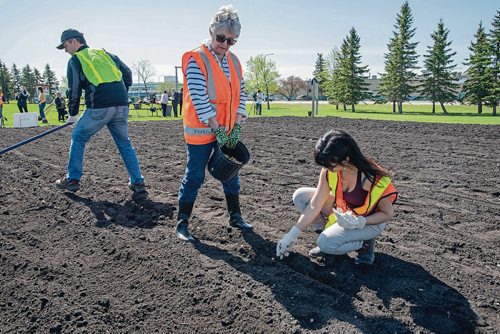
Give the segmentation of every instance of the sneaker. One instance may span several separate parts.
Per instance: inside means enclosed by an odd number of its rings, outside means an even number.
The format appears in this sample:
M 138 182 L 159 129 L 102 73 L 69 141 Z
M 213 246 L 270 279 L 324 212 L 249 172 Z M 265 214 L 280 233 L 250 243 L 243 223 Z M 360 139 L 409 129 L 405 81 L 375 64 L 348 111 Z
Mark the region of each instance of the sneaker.
M 144 182 L 140 182 L 135 184 L 132 184 L 130 181 L 128 184 L 129 189 L 133 191 L 135 193 L 147 193 L 146 189 L 145 184 Z
M 42 123 L 48 123 L 47 119 L 42 119 Z
M 68 190 L 74 192 L 78 191 L 80 188 L 79 181 L 74 179 L 67 179 L 65 176 L 64 178 L 57 180 L 56 180 L 55 184 L 59 189 L 63 189 Z
M 328 254 L 321 251 L 319 247 L 320 246 L 317 246 L 315 247 L 308 252 L 309 256 L 313 258 L 320 257 L 324 257 L 328 255 Z

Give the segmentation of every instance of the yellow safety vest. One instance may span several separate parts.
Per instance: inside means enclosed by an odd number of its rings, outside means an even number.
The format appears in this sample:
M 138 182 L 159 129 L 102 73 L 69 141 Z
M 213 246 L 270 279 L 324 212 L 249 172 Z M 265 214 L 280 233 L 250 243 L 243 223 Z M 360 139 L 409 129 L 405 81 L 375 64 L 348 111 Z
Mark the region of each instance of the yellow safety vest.
M 389 176 L 383 176 L 381 177 L 377 177 L 365 199 L 364 204 L 356 208 L 349 208 L 356 216 L 366 216 L 372 213 L 376 208 L 380 200 L 388 196 L 393 204 L 397 198 L 397 191 Z M 342 182 L 341 177 L 341 171 L 335 172 L 328 171 L 328 181 L 332 194 L 335 198 L 335 207 L 347 211 L 347 204 L 343 198 Z M 333 225 L 336 221 L 335 214 L 332 213 L 328 218 L 328 221 L 324 228 L 325 229 Z
M 83 72 L 89 82 L 96 86 L 100 84 L 120 81 L 122 78 L 122 73 L 117 67 L 115 63 L 105 50 L 85 48 L 75 53 L 81 64 Z

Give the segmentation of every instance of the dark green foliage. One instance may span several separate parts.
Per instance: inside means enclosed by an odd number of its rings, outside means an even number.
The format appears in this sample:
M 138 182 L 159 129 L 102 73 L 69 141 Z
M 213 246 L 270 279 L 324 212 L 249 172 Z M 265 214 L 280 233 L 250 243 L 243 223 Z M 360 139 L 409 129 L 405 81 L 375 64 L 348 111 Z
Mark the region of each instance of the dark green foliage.
M 43 79 L 44 79 L 43 83 L 49 85 L 49 94 L 53 94 L 57 88 L 59 84 L 58 80 L 56 79 L 56 75 L 54 71 L 52 71 L 49 64 L 46 64 L 45 67 L 43 75 Z
M 491 47 L 489 43 L 482 23 L 480 23 L 478 29 L 474 35 L 475 40 L 468 49 L 472 52 L 464 64 L 469 66 L 466 72 L 467 78 L 464 84 L 465 100 L 471 103 L 477 104 L 478 108 L 478 113 L 482 114 L 482 107 L 487 98 L 490 94 L 493 84 L 492 80 L 493 76 L 493 69 L 491 65 Z
M 457 53 L 450 50 L 451 41 L 448 41 L 448 36 L 449 30 L 444 27 L 443 19 L 440 19 L 437 29 L 431 36 L 434 42 L 432 46 L 427 46 L 427 52 L 424 56 L 423 84 L 421 85 L 422 91 L 422 95 L 432 101 L 432 112 L 435 113 L 435 103 L 439 102 L 444 113 L 447 114 L 444 103 L 453 101 L 456 99 L 458 87 L 457 80 L 457 74 L 453 71 L 457 65 L 453 63 L 452 57 Z
M 382 76 L 381 81 L 381 92 L 388 100 L 398 104 L 399 113 L 403 113 L 402 102 L 408 100 L 411 94 L 415 89 L 414 81 L 416 76 L 414 71 L 417 67 L 418 56 L 416 52 L 417 42 L 410 42 L 415 33 L 416 28 L 412 28 L 413 19 L 408 2 L 406 2 L 401 6 L 401 11 L 397 16 L 395 30 L 391 39 L 388 45 L 388 52 L 385 56 L 385 72 Z
M 492 30 L 490 30 L 489 39 L 490 46 L 492 54 L 492 86 L 490 92 L 486 98 L 493 107 L 493 115 L 496 115 L 496 111 L 500 98 L 500 11 L 497 11 L 492 23 Z

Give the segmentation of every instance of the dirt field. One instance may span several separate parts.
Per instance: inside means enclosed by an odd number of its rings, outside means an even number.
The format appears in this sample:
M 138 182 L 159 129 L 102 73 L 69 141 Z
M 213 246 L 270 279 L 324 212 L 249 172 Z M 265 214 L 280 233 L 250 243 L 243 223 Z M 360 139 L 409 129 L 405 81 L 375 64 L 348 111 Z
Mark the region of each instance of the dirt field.
M 228 227 L 224 196 L 219 184 L 207 174 L 207 180 L 199 195 L 191 221 L 191 231 L 199 240 L 193 245 L 181 242 L 174 235 L 178 188 L 185 166 L 185 151 L 180 122 L 132 123 L 129 130 L 151 193 L 149 199 L 133 201 L 127 186 L 127 175 L 109 133 L 104 130 L 88 144 L 81 190 L 75 194 L 58 191 L 52 183 L 65 173 L 70 136 L 67 128 L 0 157 L 0 333 L 392 333 L 495 333 L 500 327 L 500 185 L 500 126 L 446 125 L 332 119 L 289 118 L 253 118 L 244 126 L 242 138 L 252 154 L 251 162 L 241 170 L 243 214 L 254 227 L 254 232 L 244 234 Z M 274 256 L 276 243 L 299 218 L 290 198 L 297 187 L 316 185 L 319 169 L 312 161 L 312 149 L 318 137 L 332 127 L 345 129 L 357 139 L 365 153 L 369 153 L 394 172 L 395 185 L 400 193 L 395 217 L 377 242 L 375 263 L 368 271 L 361 271 L 353 263 L 353 254 L 312 263 L 307 256 L 308 250 L 315 246 L 316 235 L 312 230 L 302 234 L 287 261 L 275 261 Z M 0 142 L 2 148 L 47 129 L 0 129 Z

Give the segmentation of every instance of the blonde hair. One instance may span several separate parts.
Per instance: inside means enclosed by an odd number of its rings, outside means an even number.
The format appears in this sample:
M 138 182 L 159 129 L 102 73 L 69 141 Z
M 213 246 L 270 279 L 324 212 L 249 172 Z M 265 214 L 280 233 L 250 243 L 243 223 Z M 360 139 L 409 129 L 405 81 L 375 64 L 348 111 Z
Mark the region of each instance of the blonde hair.
M 216 33 L 222 31 L 226 31 L 235 35 L 239 37 L 241 26 L 237 13 L 236 9 L 231 5 L 226 5 L 221 7 L 213 18 L 210 24 L 209 29 L 210 33 Z

